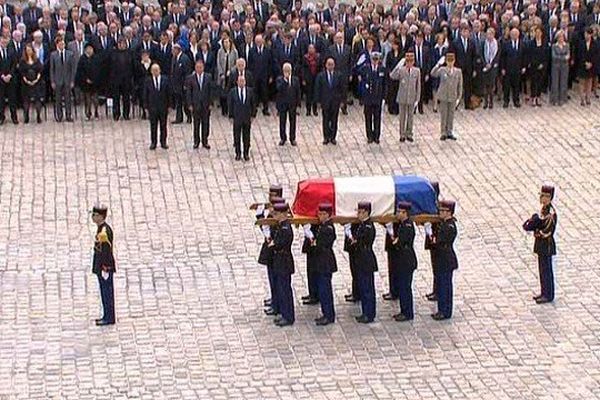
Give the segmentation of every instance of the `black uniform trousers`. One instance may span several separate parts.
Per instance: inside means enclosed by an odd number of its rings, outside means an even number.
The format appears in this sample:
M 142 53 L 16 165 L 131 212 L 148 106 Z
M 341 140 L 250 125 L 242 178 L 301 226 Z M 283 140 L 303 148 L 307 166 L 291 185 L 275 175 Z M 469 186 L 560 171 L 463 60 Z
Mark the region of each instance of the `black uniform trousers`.
M 234 123 L 233 129 L 234 139 L 234 144 L 236 156 L 241 156 L 242 148 L 242 141 L 243 143 L 243 152 L 244 156 L 248 155 L 250 147 L 250 137 L 251 123 Z
M 210 110 L 201 109 L 199 110 L 194 109 L 193 114 L 193 125 L 194 145 L 198 145 L 202 142 L 202 145 L 208 145 L 208 141 L 210 124 Z
M 438 312 L 448 319 L 452 316 L 453 302 L 453 285 L 452 281 L 453 275 L 453 269 L 446 266 L 439 266 L 437 272 L 438 280 L 437 294 L 438 300 Z
M 393 266 L 391 261 L 392 257 L 388 251 L 388 271 L 389 293 L 393 299 L 397 299 L 399 296 L 399 292 L 397 272 Z
M 289 124 L 290 128 L 289 131 L 289 135 L 290 141 L 296 141 L 296 108 L 291 108 L 287 107 L 284 111 L 279 111 L 279 117 L 280 141 L 287 141 L 286 128 L 286 124 L 289 118 Z
M 277 297 L 276 280 L 274 271 L 272 265 L 267 265 L 267 272 L 270 291 L 271 297 L 271 308 L 277 313 L 279 313 L 278 301 Z
M 350 268 L 352 280 L 352 284 L 351 293 L 353 298 L 360 301 L 361 297 L 361 296 L 358 279 L 359 281 L 359 278 L 357 268 L 352 260 L 351 262 L 350 260 Z
M 113 273 L 110 271 L 108 279 L 104 280 L 101 273 L 97 274 L 99 282 L 101 297 L 103 308 L 103 315 L 102 320 L 109 323 L 115 323 L 114 295 L 113 280 Z
M 394 286 L 398 289 L 399 294 L 400 310 L 402 315 L 409 319 L 414 319 L 414 314 L 413 299 L 412 286 L 413 276 L 414 270 L 400 270 L 395 273 L 396 282 Z
M 438 270 L 433 252 L 434 251 L 430 251 L 430 255 L 432 270 L 433 276 L 432 293 L 437 296 L 438 280 Z
M 291 274 L 275 271 L 274 275 L 276 284 L 276 308 L 279 312 L 282 318 L 289 322 L 294 322 L 295 318 L 293 294 L 291 284 Z
M 538 255 L 538 262 L 540 281 L 541 291 L 541 295 L 550 301 L 554 301 L 554 281 L 552 261 L 552 256 L 546 256 Z
M 335 314 L 333 297 L 332 284 L 332 272 L 320 272 L 316 274 L 318 294 L 318 298 L 321 305 L 321 309 L 323 316 L 327 318 L 331 322 L 335 321 Z
M 358 268 L 357 274 L 359 290 L 360 290 L 360 296 L 362 311 L 362 315 L 366 317 L 370 321 L 374 320 L 376 315 L 376 303 L 374 281 L 374 273 L 371 271 L 366 271 Z
M 307 260 L 307 280 L 309 295 L 311 299 L 319 299 L 318 277 L 318 273 L 315 269 L 314 265 Z
M 168 113 L 166 109 L 163 111 L 153 111 L 149 113 L 149 117 L 151 138 L 151 144 L 155 147 L 157 143 L 157 139 L 158 129 L 160 125 L 160 140 L 161 146 L 167 146 L 167 117 Z
M 382 113 L 381 103 L 373 105 L 364 105 L 365 124 L 366 128 L 367 139 L 372 140 L 379 140 L 381 132 L 381 111 Z
M 338 124 L 339 108 L 339 104 L 330 103 L 322 106 L 322 119 L 324 141 L 328 141 L 335 140 L 337 135 Z

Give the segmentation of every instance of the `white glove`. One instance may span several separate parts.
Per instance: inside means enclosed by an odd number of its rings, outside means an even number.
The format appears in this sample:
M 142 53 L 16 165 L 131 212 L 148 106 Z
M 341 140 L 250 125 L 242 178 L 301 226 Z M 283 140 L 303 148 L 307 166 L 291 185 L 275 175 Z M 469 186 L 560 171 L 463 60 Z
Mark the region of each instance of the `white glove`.
M 350 239 L 352 239 L 351 226 L 351 224 L 345 224 L 344 226 L 344 230 L 345 236 L 349 238 Z
M 431 236 L 432 234 L 432 224 L 430 222 L 426 222 L 424 225 L 424 228 L 426 235 Z
M 266 239 L 269 239 L 270 237 L 270 227 L 267 225 L 262 225 L 261 228 L 263 234 Z
M 399 63 L 400 67 L 403 67 L 404 66 L 406 61 L 405 58 L 403 58 L 399 61 L 398 65 Z
M 258 217 L 262 216 L 264 211 L 265 211 L 265 207 L 264 204 L 261 204 L 257 206 L 256 211 L 256 216 Z
M 445 62 L 446 61 L 445 56 L 442 56 L 438 61 L 436 65 L 436 66 L 443 65 Z
M 460 103 L 461 99 L 459 99 L 461 98 L 457 99 L 456 103 L 456 107 L 458 107 Z
M 312 231 L 311 230 L 311 225 L 309 224 L 305 224 L 304 226 L 303 224 L 304 237 L 310 240 L 312 240 L 314 239 L 314 235 Z
M 109 272 L 102 270 L 101 273 L 101 275 L 104 280 L 108 280 L 109 276 Z
M 392 237 L 394 236 L 393 222 L 389 222 L 385 224 L 386 230 L 389 236 Z

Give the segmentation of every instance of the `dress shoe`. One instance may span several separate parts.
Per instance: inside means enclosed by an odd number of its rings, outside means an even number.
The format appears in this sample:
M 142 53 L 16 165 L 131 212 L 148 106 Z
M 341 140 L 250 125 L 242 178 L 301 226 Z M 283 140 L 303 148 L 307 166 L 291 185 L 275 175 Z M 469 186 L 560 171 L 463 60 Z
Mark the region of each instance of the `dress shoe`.
M 268 116 L 270 116 L 271 115 L 269 110 L 267 109 L 263 109 L 263 115 Z
M 449 137 L 446 135 L 441 135 L 440 138 L 440 140 L 444 141 Z
M 426 299 L 429 301 L 433 301 L 434 302 L 438 300 L 437 295 L 435 293 L 431 293 L 426 295 Z
M 330 142 L 331 144 L 336 145 L 337 145 L 337 141 L 335 139 L 331 139 Z
M 103 320 L 99 320 L 101 321 L 97 321 L 96 324 L 98 326 L 113 325 L 114 323 L 114 322 Z
M 151 150 L 155 150 L 157 146 L 156 144 L 151 144 L 149 148 Z
M 433 319 L 437 321 L 445 320 L 450 318 L 451 317 L 447 317 L 442 314 L 438 312 L 439 313 L 431 314 L 432 319 Z
M 324 145 L 325 145 L 329 144 L 329 140 L 325 140 L 321 143 Z
M 297 142 L 295 140 L 291 140 L 290 142 L 291 146 L 295 146 L 293 147 L 297 146 Z
M 399 141 L 401 142 L 405 142 L 406 140 L 407 139 L 403 136 L 401 137 L 400 137 Z
M 29 122 L 29 118 L 30 117 L 26 116 L 24 118 L 24 124 L 28 124 Z
M 263 305 L 267 307 L 269 307 L 271 304 L 271 299 L 264 299 L 263 301 Z
M 277 326 L 282 327 L 289 326 L 293 325 L 293 322 L 289 321 L 286 320 L 282 318 L 279 322 L 276 323 Z
M 553 301 L 545 297 L 541 297 L 535 300 L 537 304 L 543 304 L 552 302 Z
M 373 143 L 374 140 L 370 138 L 368 138 L 367 143 L 369 144 Z
M 13 124 L 18 125 L 19 123 L 19 122 L 17 117 L 12 117 L 11 119 Z
M 507 103 L 503 103 L 503 108 L 508 108 L 509 104 Z
M 182 124 L 183 122 L 183 120 L 180 120 L 178 119 L 171 122 L 174 125 L 178 124 Z
M 314 116 L 318 116 L 319 115 L 318 111 L 316 107 L 314 107 L 313 110 L 313 114 Z
M 125 121 L 129 121 L 130 120 L 130 116 L 128 115 L 126 115 L 123 117 Z
M 166 150 L 169 149 L 169 146 L 165 144 L 160 146 L 162 147 L 161 148 Z
M 447 137 L 449 139 L 455 141 L 457 140 L 457 137 L 455 136 L 451 133 L 452 134 L 448 134 Z
M 66 122 L 73 122 L 73 118 L 71 117 L 67 117 L 66 120 Z
M 285 141 L 281 140 L 279 143 L 279 146 L 284 146 L 285 145 Z
M 247 155 L 244 155 L 244 161 L 249 161 L 250 159 L 251 158 Z
M 513 105 L 517 108 L 520 108 L 521 106 L 521 104 L 520 103 L 516 103 Z
M 97 324 L 103 321 L 105 319 L 101 318 L 99 319 L 95 319 L 95 324 Z
M 202 147 L 208 150 L 212 149 L 210 148 L 212 147 L 208 144 L 203 144 Z
M 348 112 L 346 107 L 345 107 L 343 108 L 342 109 L 342 114 L 344 115 L 348 115 Z
M 536 295 L 532 297 L 532 299 L 537 301 L 539 299 L 543 297 L 542 295 Z
M 189 124 L 193 123 L 192 122 L 192 118 L 191 117 L 187 117 L 186 123 Z
M 325 326 L 329 324 L 333 323 L 333 321 L 331 321 L 325 317 L 324 316 L 317 320 L 316 321 L 316 325 L 319 326 Z
M 306 116 L 311 116 L 311 112 L 310 109 L 307 109 L 306 114 Z
M 120 120 L 120 116 L 115 116 L 113 117 L 114 121 L 119 121 Z
M 355 303 L 359 301 L 360 300 L 352 296 L 346 296 L 345 299 L 346 303 L 347 302 Z
M 303 301 L 309 300 L 313 297 L 310 295 L 304 295 L 306 296 L 302 296 L 301 299 Z
M 41 116 L 38 115 L 37 117 L 37 121 L 35 121 L 39 124 L 43 123 L 42 122 Z
M 199 143 L 195 143 L 193 146 L 194 149 L 198 149 L 199 147 Z
M 411 142 L 415 142 L 414 141 L 413 137 L 407 137 L 407 141 L 413 143 Z
M 277 311 L 271 308 L 267 308 L 269 309 L 265 309 L 264 312 L 267 315 L 274 316 L 272 315 L 277 315 L 278 313 Z
M 305 300 L 301 303 L 304 305 L 311 305 L 318 304 L 319 302 L 319 300 L 314 298 L 310 298 L 312 299 Z
M 388 301 L 391 300 L 396 300 L 399 298 L 394 296 L 390 293 L 386 293 L 382 295 L 383 299 Z
M 380 140 L 378 139 L 374 139 L 375 144 L 380 144 Z
M 279 315 L 277 316 L 273 319 L 273 323 L 276 324 L 282 320 L 283 319 L 282 316 Z
M 400 313 L 398 314 L 393 315 L 393 319 L 398 322 L 401 322 L 413 320 L 411 319 L 413 318 L 409 318 L 404 315 Z
M 367 324 L 373 322 L 373 320 L 371 320 L 365 316 L 364 315 L 360 315 L 362 316 L 355 317 L 356 321 L 360 323 Z
M 235 158 L 236 162 L 237 161 L 241 160 L 241 156 L 240 155 L 236 155 Z

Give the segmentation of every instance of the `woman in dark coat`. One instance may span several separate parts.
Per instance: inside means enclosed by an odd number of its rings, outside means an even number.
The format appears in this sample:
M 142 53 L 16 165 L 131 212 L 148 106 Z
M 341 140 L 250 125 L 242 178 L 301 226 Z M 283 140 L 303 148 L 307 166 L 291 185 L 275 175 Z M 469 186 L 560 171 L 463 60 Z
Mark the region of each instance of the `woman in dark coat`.
M 396 100 L 399 87 L 399 81 L 391 79 L 389 76 L 389 72 L 395 68 L 402 57 L 400 49 L 400 44 L 398 40 L 394 39 L 391 44 L 391 50 L 386 55 L 385 61 L 386 73 L 386 90 L 385 101 L 388 107 L 388 112 L 393 115 L 399 115 L 399 106 Z
M 585 31 L 583 40 L 580 41 L 577 47 L 577 75 L 580 81 L 581 99 L 581 106 L 590 105 L 590 99 L 595 68 L 594 63 L 597 62 L 598 56 L 598 45 L 593 39 L 593 28 L 589 28 Z
M 45 95 L 45 84 L 43 76 L 43 65 L 38 59 L 36 53 L 31 44 L 27 44 L 23 52 L 23 56 L 18 66 L 19 73 L 23 82 L 21 86 L 22 90 L 24 117 L 24 123 L 29 123 L 29 111 L 31 103 L 34 103 L 37 116 L 37 123 L 41 123 L 41 113 L 42 105 Z
M 530 43 L 528 50 L 529 66 L 529 72 L 531 80 L 531 104 L 533 107 L 537 106 L 541 106 L 541 102 L 540 98 L 546 78 L 549 65 L 549 55 L 547 42 L 543 38 L 544 34 L 542 28 L 538 26 L 535 29 L 534 38 Z
M 309 44 L 307 54 L 304 54 L 302 68 L 302 86 L 304 90 L 306 98 L 307 116 L 311 116 L 311 109 L 315 116 L 318 116 L 317 105 L 314 98 L 315 97 L 314 92 L 315 80 L 317 75 L 320 71 L 321 64 L 321 58 L 319 53 L 317 53 L 315 45 Z
M 98 111 L 98 99 L 97 95 L 99 79 L 100 66 L 92 44 L 88 42 L 85 47 L 85 52 L 80 58 L 78 64 L 76 76 L 76 84 L 80 89 L 83 94 L 84 102 L 84 109 L 87 120 L 91 119 L 92 109 L 92 104 L 94 108 L 94 116 L 97 120 L 99 118 Z
M 481 53 L 483 62 L 482 75 L 482 81 L 484 100 L 484 109 L 493 108 L 493 98 L 498 74 L 501 46 L 496 37 L 496 33 L 495 29 L 490 27 L 486 32 L 486 39 L 482 43 Z
M 146 51 L 142 51 L 140 60 L 136 60 L 134 68 L 134 84 L 135 102 L 141 107 L 144 102 L 144 97 L 143 93 L 144 89 L 144 84 L 147 78 L 151 76 L 150 68 L 152 64 L 151 56 L 150 52 Z M 146 119 L 146 109 L 142 106 L 142 119 Z

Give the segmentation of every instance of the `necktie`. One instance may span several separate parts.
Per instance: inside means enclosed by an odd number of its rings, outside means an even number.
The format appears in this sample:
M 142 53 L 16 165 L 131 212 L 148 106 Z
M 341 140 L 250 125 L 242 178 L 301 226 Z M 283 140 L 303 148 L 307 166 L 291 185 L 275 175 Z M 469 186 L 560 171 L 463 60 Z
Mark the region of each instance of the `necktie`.
M 6 59 L 5 49 L 2 49 L 1 55 L 2 59 Z
M 332 87 L 332 76 L 331 72 L 328 72 L 328 78 L 329 86 Z
M 423 65 L 421 63 L 421 48 L 419 45 L 417 48 L 417 62 L 418 66 L 419 66 Z
M 244 89 L 240 89 L 240 94 L 241 102 L 244 103 L 245 103 L 245 98 Z
M 513 41 L 513 48 L 516 52 L 517 48 L 517 45 L 515 41 Z
M 61 51 L 61 63 L 64 64 L 65 60 L 64 51 Z
M 201 90 L 202 86 L 202 75 L 198 75 L 197 77 L 198 79 L 197 78 L 198 82 L 198 85 Z
M 341 54 L 342 54 L 342 49 L 341 45 L 338 45 L 338 53 Z
M 158 92 L 159 90 L 159 82 L 157 77 L 153 78 L 155 79 L 155 88 Z

